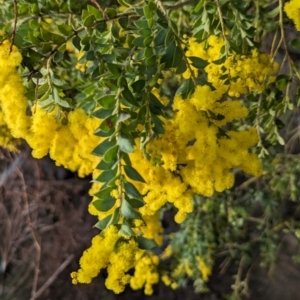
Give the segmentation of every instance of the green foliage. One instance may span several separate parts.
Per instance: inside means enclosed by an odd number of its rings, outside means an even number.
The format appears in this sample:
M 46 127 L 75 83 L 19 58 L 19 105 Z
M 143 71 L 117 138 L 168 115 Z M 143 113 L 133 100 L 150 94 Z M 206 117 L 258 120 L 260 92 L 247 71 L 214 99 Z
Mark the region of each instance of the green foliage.
M 268 33 L 274 37 L 269 54 L 288 70 L 266 84 L 263 92 L 249 92 L 242 100 L 250 112 L 246 122 L 255 126 L 261 137 L 256 152 L 265 158 L 266 174 L 257 182 L 250 182 L 242 178 L 242 183 L 226 193 L 218 194 L 208 199 L 198 195 L 194 196 L 195 209 L 171 240 L 174 250 L 174 268 L 188 260 L 194 262 L 191 276 L 197 290 L 205 291 L 205 282 L 195 260 L 195 256 L 204 257 L 208 265 L 213 265 L 213 256 L 225 250 L 227 259 L 244 259 L 250 266 L 258 249 L 264 263 L 272 266 L 275 261 L 279 229 L 299 234 L 300 228 L 292 217 L 286 221 L 280 212 L 280 206 L 291 200 L 299 209 L 298 166 L 299 159 L 282 150 L 289 138 L 285 125 L 300 104 L 300 90 L 295 88 L 295 77 L 300 78 L 297 64 L 288 52 L 288 45 L 300 54 L 300 41 L 298 37 L 285 42 L 284 29 L 285 18 L 281 7 L 271 1 L 232 0 L 164 1 L 157 0 L 131 1 L 120 0 L 100 9 L 89 1 L 35 0 L 20 0 L 17 4 L 17 18 L 12 1 L 0 1 L 0 42 L 12 35 L 14 44 L 20 49 L 23 57 L 21 72 L 25 80 L 26 90 L 25 95 L 33 105 L 38 102 L 45 111 L 50 112 L 58 107 L 57 118 L 78 107 L 102 121 L 94 134 L 104 139 L 91 153 L 104 159 L 95 167 L 103 172 L 93 180 L 103 185 L 95 195 L 94 208 L 105 213 L 114 207 L 116 199 L 110 195 L 117 190 L 121 204 L 113 213 L 99 221 L 94 227 L 103 230 L 112 224 L 116 224 L 121 235 L 134 237 L 141 249 L 150 250 L 156 246 L 156 242 L 135 234 L 132 219 L 143 219 L 137 210 L 145 205 L 142 195 L 132 182 L 146 183 L 144 179 L 132 166 L 128 154 L 133 153 L 136 146 L 135 139 L 140 138 L 140 148 L 146 154 L 146 145 L 165 132 L 165 125 L 161 117 L 168 119 L 173 113 L 169 105 L 157 98 L 154 90 L 159 89 L 163 96 L 182 95 L 183 100 L 189 98 L 194 92 L 197 85 L 213 86 L 206 77 L 205 69 L 211 62 L 198 57 L 187 55 L 188 41 L 185 36 L 207 45 L 207 39 L 212 35 L 223 37 L 225 44 L 213 64 L 220 65 L 231 54 L 245 55 L 263 44 Z M 209 118 L 220 121 L 224 119 L 224 115 L 211 112 Z M 231 126 L 242 130 L 246 124 L 237 121 Z M 285 45 L 283 58 L 277 56 L 281 43 Z M 182 285 L 186 282 L 187 277 L 182 274 L 177 278 Z M 191 75 L 187 80 L 180 76 L 188 70 Z M 268 155 L 279 160 L 273 166 Z M 220 137 L 227 137 L 224 129 L 220 128 Z M 222 80 L 237 80 L 226 75 Z M 259 209 L 259 215 L 254 217 L 254 209 Z M 250 237 L 250 230 L 255 233 L 255 237 Z M 241 293 L 234 291 L 235 296 L 239 297 Z M 12 26 L 16 21 L 16 31 Z M 98 104 L 102 108 L 94 110 Z

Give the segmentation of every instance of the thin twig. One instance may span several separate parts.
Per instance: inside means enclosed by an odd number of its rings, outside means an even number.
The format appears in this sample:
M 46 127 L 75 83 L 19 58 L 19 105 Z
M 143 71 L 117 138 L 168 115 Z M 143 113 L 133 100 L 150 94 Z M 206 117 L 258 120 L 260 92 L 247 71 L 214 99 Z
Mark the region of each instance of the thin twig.
M 36 259 L 34 275 L 32 288 L 30 300 L 35 300 L 34 295 L 36 294 L 37 284 L 39 273 L 39 269 L 41 254 L 41 247 L 40 245 L 41 241 L 40 236 L 36 230 L 34 228 L 31 221 L 29 209 L 28 197 L 27 196 L 26 185 L 23 174 L 19 169 L 17 171 L 22 183 L 22 187 L 24 200 L 25 204 L 25 208 L 27 212 L 26 216 L 27 224 L 29 228 L 34 242 L 34 246 L 36 250 Z
M 289 52 L 289 51 L 286 40 L 284 28 L 283 17 L 283 1 L 281 0 L 279 0 L 279 21 L 281 33 L 281 36 L 282 38 L 285 51 L 286 58 L 287 58 L 289 63 L 290 71 L 291 73 L 291 69 L 295 72 L 296 76 L 300 79 L 300 75 L 296 67 L 294 62 L 291 58 Z
M 67 257 L 67 258 L 56 270 L 48 279 L 39 289 L 35 294 L 34 293 L 33 299 L 36 299 L 43 294 L 44 291 L 55 281 L 58 276 L 69 264 L 74 258 L 74 255 L 72 254 Z
M 219 0 L 215 0 L 216 6 L 217 4 L 217 9 L 220 21 L 222 33 L 225 45 L 226 51 L 226 55 L 228 51 L 228 45 L 226 35 L 225 29 L 225 25 L 223 19 L 223 15 L 221 10 L 221 6 L 220 5 Z
M 94 5 L 95 3 L 95 5 L 102 13 L 106 20 L 109 20 L 109 16 L 107 14 L 101 6 L 97 1 L 98 0 L 90 0 Z
M 248 186 L 257 181 L 257 180 L 261 180 L 261 176 L 260 178 L 256 177 L 251 177 L 251 178 L 242 183 L 241 185 L 237 187 L 238 190 L 242 190 L 248 188 Z
M 160 1 L 162 0 L 156 0 L 156 3 L 158 7 L 164 15 L 165 16 L 169 26 L 172 31 L 177 42 L 177 44 L 181 51 L 183 55 L 183 58 L 185 62 L 187 67 L 189 70 L 191 74 L 191 78 L 195 86 L 197 85 L 197 80 L 193 69 L 192 68 L 187 56 L 186 57 L 185 52 L 181 42 L 181 40 L 177 33 L 174 29 L 168 17 L 168 14 L 166 10 L 166 6 Z
M 9 53 L 13 52 L 12 51 L 13 46 L 16 32 L 17 28 L 18 11 L 17 4 L 17 0 L 14 0 L 14 23 L 11 39 L 10 51 Z
M 5 185 L 7 180 L 8 180 L 10 176 L 14 174 L 16 168 L 17 168 L 23 163 L 24 159 L 25 158 L 20 155 L 18 155 L 9 166 L 0 176 L 0 187 Z
M 242 276 L 244 264 L 244 261 L 245 257 L 243 256 L 240 261 L 237 274 L 236 275 L 236 279 L 234 285 L 232 286 L 234 294 L 238 299 L 240 299 L 239 294 L 240 296 L 240 292 L 239 291 L 242 284 Z

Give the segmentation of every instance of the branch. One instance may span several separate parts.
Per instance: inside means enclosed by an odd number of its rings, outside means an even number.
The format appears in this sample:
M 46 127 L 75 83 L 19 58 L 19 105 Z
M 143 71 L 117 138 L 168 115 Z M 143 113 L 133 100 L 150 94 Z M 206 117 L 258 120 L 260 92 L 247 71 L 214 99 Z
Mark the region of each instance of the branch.
M 42 286 L 34 295 L 34 299 L 36 299 L 54 282 L 58 276 L 69 264 L 73 259 L 74 257 L 74 255 L 72 254 L 67 257 L 67 258 L 58 268 L 48 279 Z
M 300 75 L 296 67 L 294 62 L 291 58 L 289 52 L 289 51 L 286 40 L 284 28 L 283 15 L 283 0 L 279 0 L 279 21 L 281 33 L 281 35 L 285 51 L 285 57 L 282 63 L 283 66 L 283 64 L 285 59 L 287 58 L 289 63 L 290 71 L 291 74 L 291 70 L 295 72 L 296 76 L 300 79 Z
M 72 34 L 61 44 L 53 48 L 49 55 L 45 56 L 38 67 L 30 72 L 27 77 L 28 81 L 30 80 L 32 76 L 40 70 L 48 61 L 48 60 L 52 58 L 52 57 L 58 50 L 62 45 L 66 43 L 74 37 L 78 35 L 81 31 L 85 30 L 86 28 L 84 25 L 76 30 L 74 30 Z M 134 15 L 137 14 L 133 11 L 132 11 L 125 13 L 121 13 L 112 18 L 108 20 L 104 19 L 96 21 L 91 27 L 91 28 L 103 23 L 121 18 L 121 17 Z
M 105 17 L 106 20 L 109 20 L 109 16 L 107 14 L 101 6 L 97 1 L 98 0 L 89 0 L 94 4 L 95 4 L 96 7 L 102 12 L 104 17 Z
M 192 3 L 196 1 L 194 0 L 188 0 L 184 2 L 180 2 L 176 4 L 172 5 L 167 5 L 163 6 L 166 8 L 164 9 L 169 9 L 171 10 L 183 7 L 184 6 Z
M 229 51 L 228 46 L 227 39 L 225 31 L 225 25 L 223 19 L 223 17 L 220 5 L 219 0 L 215 0 L 215 2 L 217 6 L 218 16 L 219 14 L 220 21 L 222 32 L 223 37 L 225 45 L 226 53 L 227 55 L 228 49 Z
M 18 13 L 17 4 L 17 0 L 14 0 L 14 22 L 12 34 L 11 39 L 10 51 L 9 53 L 13 52 L 12 51 L 13 46 L 16 32 L 17 26 Z

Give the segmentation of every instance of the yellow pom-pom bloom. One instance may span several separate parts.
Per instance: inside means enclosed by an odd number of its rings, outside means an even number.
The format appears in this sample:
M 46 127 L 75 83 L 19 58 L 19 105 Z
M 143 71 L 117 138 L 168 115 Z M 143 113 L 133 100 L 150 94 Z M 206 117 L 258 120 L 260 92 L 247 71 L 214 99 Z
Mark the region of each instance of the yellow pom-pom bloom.
M 294 23 L 297 30 L 300 31 L 300 2 L 297 0 L 292 0 L 284 4 L 284 10 L 289 18 L 293 20 Z

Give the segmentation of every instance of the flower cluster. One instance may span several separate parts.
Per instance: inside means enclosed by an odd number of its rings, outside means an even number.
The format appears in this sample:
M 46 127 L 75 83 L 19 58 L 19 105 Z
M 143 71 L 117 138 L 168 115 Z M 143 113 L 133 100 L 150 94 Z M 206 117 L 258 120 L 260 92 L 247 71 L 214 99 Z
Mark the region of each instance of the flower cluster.
M 32 155 L 36 158 L 41 158 L 50 153 L 51 158 L 56 161 L 56 165 L 61 165 L 73 171 L 78 171 L 80 177 L 86 176 L 91 173 L 99 159 L 91 155 L 91 152 L 102 139 L 94 135 L 94 131 L 100 125 L 100 120 L 87 116 L 84 111 L 80 109 L 76 109 L 66 115 L 65 122 L 61 122 L 56 116 L 58 108 L 51 112 L 45 112 L 38 103 L 31 108 L 31 115 L 27 115 L 28 100 L 24 95 L 24 89 L 22 79 L 17 71 L 16 67 L 20 65 L 22 58 L 17 48 L 14 45 L 10 53 L 10 42 L 4 41 L 0 46 L 0 64 L 3 71 L 0 73 L 0 94 L 1 108 L 3 115 L 3 119 L 14 138 L 22 138 L 26 140 L 33 150 Z
M 130 281 L 130 285 L 133 290 L 137 290 L 143 288 L 144 286 L 144 291 L 145 295 L 151 295 L 153 294 L 153 290 L 152 286 L 160 281 L 159 280 L 159 274 L 157 270 L 157 267 L 159 263 L 159 257 L 155 255 L 151 254 L 146 254 L 146 253 L 142 255 L 142 257 L 137 260 L 137 262 L 135 266 L 135 271 L 133 276 Z
M 0 113 L 0 146 L 10 151 L 17 151 L 17 147 L 21 140 L 13 138 L 9 129 L 4 119 L 4 114 L 1 110 Z
M 274 81 L 275 77 L 273 76 L 278 70 L 278 65 L 276 62 L 272 62 L 271 56 L 263 53 L 260 53 L 256 50 L 252 50 L 251 55 L 228 55 L 223 63 L 213 63 L 219 58 L 221 49 L 224 45 L 223 39 L 212 35 L 204 42 L 198 43 L 194 40 L 189 40 L 189 49 L 186 54 L 189 56 L 196 56 L 209 62 L 205 69 L 208 81 L 212 83 L 215 88 L 220 90 L 224 93 L 228 91 L 228 95 L 232 97 L 238 97 L 242 94 L 255 91 L 260 92 L 264 90 L 267 83 Z M 183 75 L 186 79 L 191 74 L 187 70 Z M 193 67 L 194 72 L 197 74 L 197 69 Z
M 198 269 L 201 273 L 203 281 L 206 282 L 208 281 L 209 277 L 210 276 L 212 272 L 212 268 L 211 265 L 213 264 L 208 265 L 205 261 L 201 256 L 196 256 L 196 260 L 198 263 Z
M 87 116 L 85 112 L 81 109 L 76 109 L 68 114 L 67 119 L 68 121 L 66 125 L 63 125 L 54 133 L 52 146 L 50 149 L 50 157 L 57 162 L 55 164 L 61 165 L 73 171 L 78 171 L 79 176 L 83 177 L 92 173 L 96 165 L 100 160 L 91 154 L 92 150 L 101 142 L 101 138 L 94 135 L 94 132 L 100 123 L 100 120 Z
M 0 46 L 0 64 L 1 68 L 0 79 L 0 103 L 3 114 L 3 118 L 13 137 L 18 138 L 24 138 L 28 133 L 30 125 L 30 117 L 26 114 L 28 102 L 26 97 L 24 95 L 24 89 L 22 80 L 16 68 L 21 64 L 22 58 L 21 54 L 15 46 L 11 47 L 9 41 L 4 41 Z
M 167 171 L 178 179 L 180 175 L 184 184 L 183 194 L 189 192 L 188 185 L 192 191 L 192 195 L 195 193 L 210 197 L 215 191 L 221 192 L 232 187 L 234 181 L 234 177 L 231 171 L 234 168 L 239 167 L 246 172 L 259 177 L 261 170 L 261 164 L 256 155 L 249 152 L 248 149 L 257 143 L 258 139 L 255 128 L 238 132 L 232 130 L 224 132 L 222 127 L 233 120 L 245 117 L 249 111 L 238 101 L 223 100 L 224 96 L 221 89 L 212 91 L 209 86 L 197 86 L 195 92 L 189 100 L 183 100 L 180 95 L 175 97 L 173 107 L 176 113 L 173 119 L 168 121 L 166 125 L 166 133 L 153 141 L 149 146 L 152 159 L 159 156 L 161 162 L 161 166 L 156 168 L 152 168 L 156 173 L 160 172 Z M 166 193 L 170 190 L 174 193 L 174 185 L 169 185 L 164 184 L 160 191 Z M 179 209 L 183 206 L 190 202 L 186 199 L 181 199 Z M 158 202 L 159 195 L 155 194 L 155 201 Z M 149 204 L 153 206 L 154 201 Z M 172 197 L 169 193 L 168 198 Z M 178 188 L 181 182 L 178 182 Z
M 284 10 L 289 18 L 293 20 L 294 23 L 297 30 L 298 31 L 300 31 L 300 2 L 297 0 L 292 0 L 286 3 L 285 2 Z
M 145 251 L 140 249 L 133 238 L 125 240 L 122 240 L 118 234 L 118 230 L 115 226 L 111 225 L 102 232 L 101 235 L 98 235 L 93 238 L 91 247 L 85 250 L 80 260 L 80 269 L 76 272 L 72 272 L 71 275 L 73 284 L 82 283 L 90 283 L 92 279 L 96 277 L 102 268 L 107 268 L 108 276 L 105 283 L 108 289 L 112 290 L 117 294 L 121 293 L 125 289 L 125 285 L 130 284 L 139 288 L 146 284 L 146 288 L 150 293 L 151 284 L 158 283 L 158 278 L 157 274 L 154 279 L 144 270 L 142 271 L 145 276 L 143 280 L 135 275 L 133 277 L 129 274 L 127 272 L 135 266 L 142 266 L 142 257 Z
M 176 222 L 181 223 L 184 219 L 187 213 L 192 212 L 193 208 L 191 191 L 188 189 L 188 185 L 180 179 L 180 177 L 170 170 L 161 166 L 154 164 L 152 160 L 146 160 L 141 151 L 136 150 L 130 157 L 132 162 L 132 166 L 138 170 L 145 180 L 147 184 L 139 183 L 135 183 L 140 192 L 145 195 L 144 197 L 145 205 L 139 209 L 140 213 L 144 216 L 150 216 L 155 215 L 157 211 L 161 209 L 168 202 L 173 204 L 178 210 L 177 214 L 175 216 Z M 173 144 L 172 147 L 166 148 L 171 151 L 174 151 Z M 143 164 L 139 164 L 141 160 L 144 160 Z M 163 136 L 167 137 L 167 133 Z M 164 153 L 161 150 L 160 153 Z
M 264 79 L 276 69 L 266 56 L 254 52 L 249 56 L 231 56 L 221 65 L 212 64 L 217 59 L 224 44 L 222 39 L 213 36 L 208 39 L 209 48 L 205 48 L 193 41 L 190 42 L 189 56 L 197 56 L 210 62 L 205 70 L 215 89 L 213 90 L 207 85 L 197 86 L 190 99 L 184 100 L 180 95 L 176 95 L 173 104 L 174 116 L 170 119 L 165 119 L 165 134 L 153 138 L 145 150 L 151 159 L 145 159 L 144 154 L 139 148 L 139 140 L 137 139 L 134 153 L 129 154 L 132 165 L 144 179 L 146 183 L 133 181 L 124 174 L 127 181 L 131 181 L 144 197 L 145 205 L 137 209 L 144 220 L 134 219 L 132 229 L 135 235 L 155 240 L 157 244 L 162 245 L 162 229 L 159 212 L 168 202 L 172 204 L 178 209 L 174 220 L 179 223 L 184 221 L 188 213 L 193 212 L 193 194 L 199 194 L 209 197 L 215 192 L 221 192 L 232 187 L 234 183 L 233 168 L 240 168 L 250 174 L 257 176 L 261 175 L 261 164 L 256 155 L 252 154 L 248 149 L 258 141 L 256 130 L 252 128 L 238 132 L 233 130 L 226 130 L 225 126 L 233 121 L 247 116 L 248 111 L 240 102 L 227 99 L 227 94 L 236 96 L 249 90 L 260 90 Z M 23 59 L 15 46 L 10 53 L 10 44 L 6 41 L 0 45 L 0 64 L 4 71 L 0 75 L 0 100 L 4 120 L 11 132 L 13 137 L 25 139 L 33 150 L 32 155 L 38 159 L 48 154 L 57 163 L 84 176 L 92 173 L 95 180 L 101 173 L 95 166 L 101 160 L 90 153 L 103 140 L 93 134 L 99 126 L 101 120 L 89 116 L 81 109 L 58 113 L 59 107 L 47 113 L 37 102 L 31 109 L 31 113 L 27 114 L 28 101 L 24 95 L 22 80 L 16 69 Z M 121 224 L 114 224 L 104 229 L 101 234 L 93 238 L 91 247 L 84 252 L 80 260 L 80 270 L 72 273 L 73 283 L 89 283 L 106 267 L 108 274 L 105 285 L 116 293 L 122 292 L 128 283 L 134 289 L 144 288 L 147 295 L 153 294 L 152 285 L 158 282 L 159 276 L 157 269 L 159 258 L 140 249 L 135 239 L 129 236 L 121 237 L 118 231 Z M 102 220 L 120 206 L 122 200 L 117 190 L 113 190 L 110 195 L 116 199 L 114 207 L 104 212 L 98 211 L 93 203 L 97 199 L 94 195 L 88 211 Z M 196 261 L 204 281 L 208 279 L 211 269 L 200 256 Z M 188 276 L 192 271 L 188 261 L 172 273 L 172 278 L 184 270 Z M 90 191 L 92 196 L 101 188 L 102 183 L 95 181 Z M 164 275 L 164 282 L 176 289 L 177 283 Z M 229 75 L 229 84 L 221 80 L 223 75 Z M 134 268 L 136 273 L 132 276 L 127 272 Z M 161 98 L 158 90 L 153 90 L 157 98 Z M 168 103 L 168 98 L 162 98 L 161 103 Z M 251 67 L 256 62 L 256 71 Z M 122 215 L 118 223 L 123 222 Z M 254 85 L 249 82 L 252 77 Z

